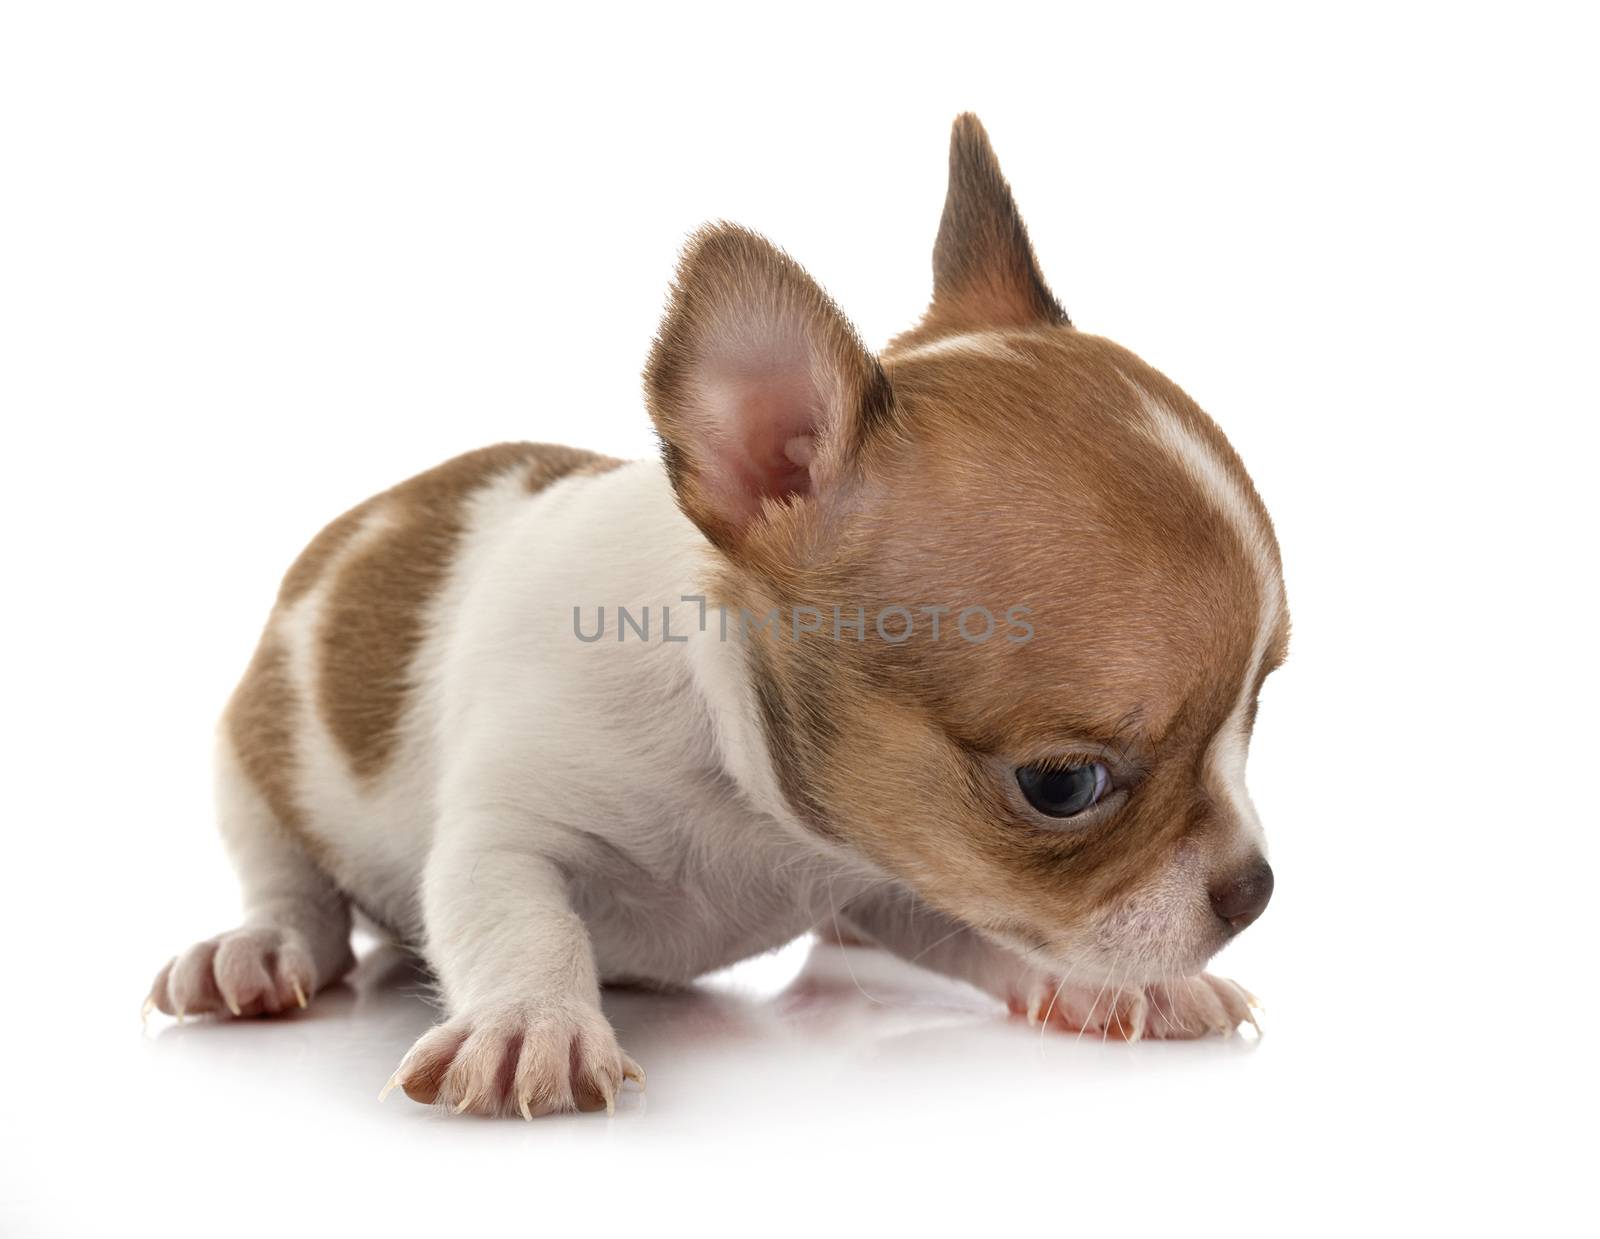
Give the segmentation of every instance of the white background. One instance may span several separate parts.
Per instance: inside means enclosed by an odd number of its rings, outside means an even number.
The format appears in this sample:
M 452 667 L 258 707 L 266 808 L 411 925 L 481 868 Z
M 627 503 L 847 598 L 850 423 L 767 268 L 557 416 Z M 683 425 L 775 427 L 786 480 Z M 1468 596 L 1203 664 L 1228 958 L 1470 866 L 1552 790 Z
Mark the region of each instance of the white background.
M 618 6 L 11 4 L 0 10 L 0 408 L 4 432 L 4 1103 L 0 1107 L 0 1234 L 326 1233 L 336 1226 L 463 1235 L 506 1226 L 530 1232 L 1287 1234 L 1593 1230 L 1595 1069 L 1594 525 L 1596 280 L 1593 33 L 1578 6 L 1151 8 L 1061 6 Z M 1257 1044 L 1104 1046 L 1032 1033 L 967 992 L 864 953 L 797 945 L 678 999 L 614 998 L 608 1008 L 652 1084 L 617 1115 L 525 1124 L 446 1119 L 377 1089 L 430 1014 L 403 962 L 384 954 L 300 1019 L 236 1026 L 137 1020 L 149 976 L 174 950 L 234 923 L 234 889 L 210 825 L 209 728 L 253 644 L 283 568 L 320 524 L 359 499 L 456 452 L 509 437 L 566 441 L 630 456 L 652 450 L 637 379 L 680 239 L 705 218 L 737 219 L 786 245 L 879 343 L 924 306 L 950 119 L 970 107 L 986 121 L 1054 287 L 1080 327 L 1126 343 L 1183 385 L 1224 425 L 1277 518 L 1295 625 L 1292 659 L 1267 687 L 1250 771 L 1279 877 L 1272 910 L 1218 962 L 1266 1000 L 1268 1034 Z

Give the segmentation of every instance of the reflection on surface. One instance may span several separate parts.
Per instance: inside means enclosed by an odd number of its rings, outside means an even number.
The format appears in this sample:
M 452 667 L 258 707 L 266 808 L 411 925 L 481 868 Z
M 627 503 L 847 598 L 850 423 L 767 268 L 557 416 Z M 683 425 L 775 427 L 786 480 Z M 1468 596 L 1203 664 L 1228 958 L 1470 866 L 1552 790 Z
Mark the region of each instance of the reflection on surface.
M 856 1089 L 852 1077 L 884 1084 L 893 1074 L 939 1067 L 940 1087 L 982 1087 L 985 1079 L 1006 1090 L 1040 1064 L 1075 1074 L 1102 1071 L 1107 1061 L 1166 1070 L 1197 1054 L 1236 1053 L 1252 1048 L 1249 1042 L 1110 1046 L 1056 1032 L 1042 1035 L 975 990 L 903 963 L 876 949 L 825 944 L 808 937 L 679 990 L 607 989 L 603 1004 L 623 1044 L 650 1074 L 649 1108 L 683 1114 L 726 1109 L 730 1092 L 747 1097 L 776 1075 L 825 1082 L 843 1098 Z M 287 1017 L 233 1022 L 203 1019 L 151 1028 L 150 1046 L 161 1070 L 189 1078 L 209 1076 L 206 1094 L 235 1107 L 243 1094 L 270 1105 L 289 1087 L 372 1115 L 377 1092 L 417 1036 L 438 1018 L 429 973 L 414 956 L 391 945 L 371 944 L 349 979 L 319 995 L 310 1009 Z M 437 1119 L 429 1108 L 412 1105 L 397 1093 L 384 1109 Z M 620 1106 L 619 1117 L 643 1114 L 644 1100 L 630 1092 Z M 954 1060 L 962 1066 L 953 1082 L 941 1065 Z M 822 1106 L 826 1087 L 811 1096 Z

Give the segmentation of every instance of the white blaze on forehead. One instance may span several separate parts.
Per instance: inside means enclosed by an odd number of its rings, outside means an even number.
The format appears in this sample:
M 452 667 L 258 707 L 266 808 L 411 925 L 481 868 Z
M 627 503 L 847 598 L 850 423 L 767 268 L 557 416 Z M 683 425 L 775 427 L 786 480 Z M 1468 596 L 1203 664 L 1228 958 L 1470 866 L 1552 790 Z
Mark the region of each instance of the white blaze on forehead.
M 1255 570 L 1260 601 L 1254 644 L 1233 711 L 1213 738 L 1205 759 L 1209 782 L 1227 804 L 1243 838 L 1264 853 L 1261 825 L 1244 783 L 1248 739 L 1246 721 L 1261 667 L 1282 620 L 1285 602 L 1270 531 L 1236 475 L 1212 447 L 1167 405 L 1140 389 L 1147 418 L 1145 433 L 1177 461 L 1210 503 L 1233 526 Z
M 1164 403 L 1141 391 L 1148 420 L 1145 432 L 1168 452 L 1194 481 L 1213 507 L 1220 512 L 1236 531 L 1256 569 L 1262 600 L 1262 630 L 1269 641 L 1282 609 L 1281 585 L 1269 532 L 1239 480 L 1213 448 Z

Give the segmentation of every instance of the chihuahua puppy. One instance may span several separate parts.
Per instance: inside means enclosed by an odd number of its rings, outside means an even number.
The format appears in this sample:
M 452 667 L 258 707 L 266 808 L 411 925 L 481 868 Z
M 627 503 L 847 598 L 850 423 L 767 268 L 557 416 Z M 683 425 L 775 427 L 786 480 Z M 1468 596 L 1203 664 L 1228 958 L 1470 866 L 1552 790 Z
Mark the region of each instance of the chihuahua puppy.
M 601 983 L 677 985 L 825 925 L 976 985 L 1038 1022 L 1127 1038 L 1224 1034 L 1252 1017 L 1246 992 L 1202 971 L 1210 956 L 1265 909 L 1273 879 L 1242 774 L 1262 679 L 1284 659 L 1288 625 L 1278 550 L 1267 511 L 1221 431 L 1182 391 L 1126 349 L 1075 330 L 1047 286 L 982 126 L 969 114 L 955 121 L 929 310 L 875 357 L 832 301 L 785 253 L 738 226 L 707 226 L 687 245 L 644 379 L 662 459 L 627 463 L 560 446 L 501 444 L 454 459 L 356 507 L 319 534 L 288 572 L 258 649 L 225 714 L 218 758 L 220 827 L 244 886 L 244 924 L 184 951 L 156 976 L 149 1003 L 169 1014 L 263 1015 L 303 1006 L 351 968 L 352 908 L 419 948 L 436 976 L 446 1017 L 415 1044 L 390 1082 L 416 1100 L 487 1115 L 610 1109 L 625 1079 L 644 1080 L 601 1012 Z

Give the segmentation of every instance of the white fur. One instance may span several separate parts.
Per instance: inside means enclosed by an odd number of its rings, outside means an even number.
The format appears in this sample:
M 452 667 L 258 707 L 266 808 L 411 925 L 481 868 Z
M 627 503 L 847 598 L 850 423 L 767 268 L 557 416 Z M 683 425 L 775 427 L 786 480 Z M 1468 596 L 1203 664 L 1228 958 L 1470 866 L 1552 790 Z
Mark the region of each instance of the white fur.
M 1265 855 L 1265 842 L 1261 824 L 1244 782 L 1248 743 L 1246 723 L 1253 690 L 1271 642 L 1281 621 L 1285 603 L 1270 532 L 1241 486 L 1212 448 L 1164 403 L 1142 392 L 1150 437 L 1182 464 L 1211 504 L 1231 523 L 1246 549 L 1256 573 L 1260 602 L 1252 651 L 1232 714 L 1212 739 L 1205 757 L 1208 780 L 1230 808 L 1229 820 L 1235 824 L 1235 840 L 1226 861 L 1241 862 L 1251 851 Z
M 1027 360 L 1027 355 L 1011 346 L 1004 331 L 986 330 L 945 336 L 891 355 L 890 361 L 901 361 L 956 354 L 1011 360 Z
M 339 880 L 361 906 L 410 935 L 426 932 L 429 953 L 453 1007 L 539 993 L 557 970 L 587 996 L 597 976 L 678 982 L 792 939 L 874 878 L 828 853 L 789 816 L 770 766 L 734 629 L 724 643 L 714 609 L 699 632 L 699 606 L 683 597 L 704 594 L 705 540 L 678 510 L 659 461 L 561 481 L 530 497 L 515 473 L 485 486 L 471 498 L 464 542 L 429 616 L 428 635 L 414 667 L 418 686 L 395 759 L 369 784 L 356 779 L 316 711 L 312 646 L 324 588 L 313 589 L 281 620 L 300 697 L 302 798 L 312 832 L 336 840 Z M 617 607 L 651 615 L 650 640 L 617 639 Z M 606 607 L 607 636 L 591 645 L 573 635 L 573 607 L 591 624 L 596 606 Z M 385 520 L 380 511 L 343 551 L 353 555 Z M 668 608 L 674 639 L 662 641 L 661 618 Z

